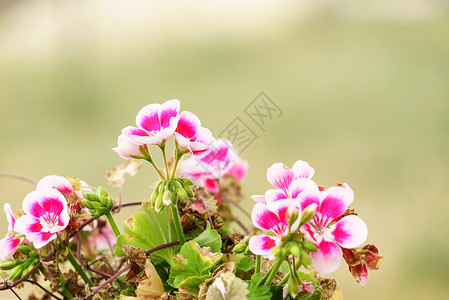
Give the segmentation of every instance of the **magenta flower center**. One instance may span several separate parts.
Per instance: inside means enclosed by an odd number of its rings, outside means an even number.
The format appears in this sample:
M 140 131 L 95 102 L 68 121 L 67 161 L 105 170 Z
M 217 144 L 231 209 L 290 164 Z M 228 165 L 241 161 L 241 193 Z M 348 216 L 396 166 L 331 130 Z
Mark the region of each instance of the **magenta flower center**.
M 44 215 L 39 218 L 41 224 L 46 225 L 43 227 L 52 228 L 59 223 L 59 216 L 52 212 L 46 212 Z

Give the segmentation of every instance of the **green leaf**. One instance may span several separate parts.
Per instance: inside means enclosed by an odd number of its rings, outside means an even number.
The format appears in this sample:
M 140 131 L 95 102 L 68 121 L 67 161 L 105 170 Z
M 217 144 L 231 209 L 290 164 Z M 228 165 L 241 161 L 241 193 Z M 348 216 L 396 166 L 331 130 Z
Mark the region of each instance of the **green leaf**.
M 241 260 L 237 262 L 236 266 L 237 268 L 237 272 L 248 272 L 254 268 L 255 267 L 255 263 L 253 259 L 247 256 L 244 256 Z
M 209 222 L 207 222 L 207 226 L 205 230 L 198 236 L 193 239 L 202 247 L 210 247 L 212 252 L 221 252 L 222 242 L 220 234 L 215 230 L 211 230 L 211 227 Z
M 198 295 L 199 289 L 199 285 L 211 276 L 210 273 L 211 270 L 220 260 L 223 254 L 219 253 L 212 253 L 209 248 L 201 248 L 197 242 L 193 241 L 189 241 L 182 246 L 179 254 L 175 256 L 173 262 L 174 262 L 170 271 L 170 276 L 168 282 L 171 285 L 176 288 L 182 288 L 191 294 Z
M 170 210 L 165 210 L 158 213 L 151 207 L 149 202 L 143 202 L 142 205 L 143 212 L 134 213 L 129 219 L 124 222 L 123 227 L 124 233 L 118 237 L 114 254 L 117 256 L 126 256 L 122 249 L 123 245 L 132 245 L 144 250 L 148 250 L 167 243 L 173 242 L 177 240 L 176 232 L 171 218 L 170 217 Z M 168 247 L 163 249 L 156 251 L 151 254 L 152 256 L 161 258 L 171 265 L 173 265 L 173 256 L 175 255 L 175 251 L 173 247 Z
M 259 285 L 263 279 L 264 275 L 259 273 L 252 276 L 250 281 L 247 281 L 248 285 L 248 289 L 250 292 L 248 296 L 248 300 L 271 300 L 272 295 L 268 286 L 263 285 Z

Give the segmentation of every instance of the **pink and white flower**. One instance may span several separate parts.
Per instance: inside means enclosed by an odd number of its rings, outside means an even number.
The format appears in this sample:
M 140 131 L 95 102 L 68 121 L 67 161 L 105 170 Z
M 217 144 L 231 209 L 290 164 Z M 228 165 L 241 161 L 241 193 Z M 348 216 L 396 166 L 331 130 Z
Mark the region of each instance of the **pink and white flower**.
M 201 127 L 201 123 L 198 117 L 192 113 L 184 111 L 180 114 L 176 130 L 174 134 L 180 151 L 188 151 L 194 155 L 202 154 L 209 150 L 210 146 L 214 140 L 214 139 L 209 129 Z
M 323 191 L 306 190 L 297 197 L 302 209 L 312 204 L 317 204 L 316 214 L 310 222 L 302 226 L 300 230 L 305 234 L 305 238 L 317 246 L 318 251 L 310 253 L 313 268 L 318 272 L 322 274 L 330 273 L 336 270 L 340 265 L 343 257 L 343 253 L 341 247 L 348 248 L 354 248 L 359 246 L 366 240 L 368 232 L 366 224 L 357 216 L 353 215 L 349 215 L 341 218 L 342 214 L 348 209 L 354 198 L 353 192 L 347 184 L 341 186 L 332 187 Z
M 57 237 L 57 233 L 63 230 L 67 227 L 70 218 L 68 212 L 67 200 L 62 193 L 55 189 L 50 188 L 35 191 L 28 194 L 23 201 L 22 205 L 25 215 L 23 215 L 16 220 L 14 228 L 18 233 L 24 234 L 27 239 L 32 242 L 35 248 L 38 249 L 44 246 Z
M 4 210 L 9 224 L 8 227 L 8 232 L 5 238 L 0 240 L 0 260 L 3 260 L 12 258 L 17 249 L 20 244 L 24 239 L 22 238 L 18 238 L 17 234 L 14 233 L 15 229 L 15 224 L 16 220 L 12 212 L 10 204 L 6 203 L 4 206 Z
M 268 235 L 257 235 L 252 237 L 249 242 L 249 248 L 255 255 L 262 255 L 266 258 L 268 258 L 272 249 L 279 245 L 280 245 L 282 237 L 287 235 L 289 231 L 289 228 L 287 216 L 287 208 L 292 207 L 298 209 L 298 215 L 301 215 L 301 210 L 291 198 L 267 205 L 262 203 L 257 203 L 254 207 L 252 213 L 252 220 L 254 225 L 258 228 L 267 231 Z M 292 232 L 297 230 L 299 225 L 299 219 L 294 223 L 290 229 Z
M 60 192 L 67 197 L 67 198 L 71 196 L 73 192 L 73 187 L 69 180 L 65 177 L 56 175 L 49 175 L 44 177 L 37 183 L 36 190 L 45 190 L 51 188 L 58 190 Z
M 318 186 L 310 179 L 314 174 L 314 169 L 305 161 L 299 160 L 295 162 L 291 170 L 282 163 L 274 163 L 267 171 L 267 178 L 270 183 L 278 189 L 269 189 L 264 195 L 253 195 L 251 199 L 261 203 L 272 203 L 284 199 L 295 199 L 299 194 L 305 190 L 310 189 L 318 191 Z
M 119 156 L 125 159 L 129 159 L 133 158 L 132 156 L 138 157 L 142 157 L 140 150 L 141 143 L 139 143 L 132 138 L 132 136 L 139 135 L 144 136 L 142 130 L 134 127 L 128 126 L 123 129 L 121 135 L 119 135 L 117 142 L 118 146 L 111 149 L 119 154 Z M 145 147 L 147 145 L 142 145 Z
M 136 118 L 136 123 L 139 128 L 130 127 L 126 130 L 132 131 L 129 136 L 140 145 L 150 144 L 151 145 L 158 145 L 172 136 L 176 129 L 178 121 L 178 116 L 180 104 L 179 100 L 173 99 L 161 104 L 151 104 L 144 107 L 140 110 Z M 122 143 L 126 143 L 126 141 L 122 139 Z M 128 147 L 133 145 L 127 144 Z M 118 147 L 120 149 L 120 142 Z

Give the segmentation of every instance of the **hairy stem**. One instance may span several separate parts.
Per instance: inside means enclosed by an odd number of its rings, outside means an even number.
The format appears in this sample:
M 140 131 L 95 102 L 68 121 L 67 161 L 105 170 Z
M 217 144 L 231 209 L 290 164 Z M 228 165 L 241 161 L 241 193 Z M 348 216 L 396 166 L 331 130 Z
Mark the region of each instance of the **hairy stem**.
M 91 287 L 93 287 L 93 284 L 86 274 L 82 268 L 76 260 L 76 259 L 73 255 L 70 250 L 67 253 L 67 257 L 70 262 L 75 269 L 82 278 L 86 284 L 87 284 Z
M 256 255 L 256 266 L 255 271 L 256 275 L 258 273 L 260 273 L 261 265 L 261 260 L 262 256 L 260 255 Z
M 116 237 L 118 237 L 121 233 L 117 226 L 117 225 L 110 211 L 107 214 L 106 212 L 106 216 Z
M 273 265 L 270 269 L 266 275 L 267 276 L 268 276 L 264 284 L 269 287 L 272 282 L 283 261 L 283 259 L 278 259 Z
M 181 246 L 186 242 L 181 224 L 178 211 L 177 206 L 172 204 L 171 206 L 174 223 L 176 232 L 181 245 Z

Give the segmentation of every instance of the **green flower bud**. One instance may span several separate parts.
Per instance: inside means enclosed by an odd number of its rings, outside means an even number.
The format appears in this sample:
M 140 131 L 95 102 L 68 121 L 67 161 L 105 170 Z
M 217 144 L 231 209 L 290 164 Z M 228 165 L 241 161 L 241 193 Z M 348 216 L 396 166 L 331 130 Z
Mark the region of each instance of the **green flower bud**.
M 288 223 L 289 227 L 293 227 L 291 226 L 295 223 L 299 216 L 298 208 L 292 206 L 287 209 L 287 215 Z
M 89 209 L 93 209 L 93 207 L 90 201 L 88 200 L 82 200 L 82 204 L 87 208 Z
M 101 203 L 103 207 L 107 207 L 109 200 L 107 197 L 103 197 L 100 199 L 100 203 Z
M 34 264 L 33 263 L 29 264 L 27 267 L 26 266 L 23 270 L 20 276 L 20 278 L 23 277 L 34 268 Z
M 236 253 L 241 253 L 245 251 L 247 247 L 246 245 L 242 244 L 238 244 L 233 248 L 233 252 Z
M 99 202 L 91 202 L 91 204 L 93 207 L 94 208 L 99 209 L 97 208 L 102 208 L 103 207 L 101 203 Z
M 194 185 L 194 183 L 188 178 L 182 178 L 179 180 L 181 180 L 183 184 L 187 185 L 191 186 L 189 185 Z
M 181 188 L 177 188 L 176 192 L 178 197 L 180 201 L 185 202 L 187 201 L 188 197 L 188 196 L 185 190 L 183 189 L 185 188 L 179 187 Z
M 99 196 L 94 193 L 90 191 L 84 190 L 82 192 L 83 197 L 88 200 L 92 202 L 92 201 L 94 202 L 98 202 L 100 201 Z
M 19 264 L 20 262 L 19 260 L 13 259 L 7 259 L 9 260 L 4 260 L 0 262 L 0 269 L 7 270 L 9 270 L 13 268 Z
M 107 205 L 107 207 L 106 205 L 108 211 L 111 211 L 112 207 L 113 209 L 114 203 L 112 200 L 113 199 L 109 199 Z
M 305 208 L 302 213 L 301 218 L 300 225 L 306 224 L 308 222 L 314 217 L 316 213 L 317 205 L 315 204 L 311 204 Z
M 248 248 L 250 247 L 247 247 L 245 251 L 242 253 L 245 255 L 253 255 L 252 251 Z
M 299 284 L 297 278 L 291 274 L 288 281 L 288 286 L 289 294 L 294 298 L 295 298 L 299 291 Z
M 163 195 L 164 204 L 167 205 L 167 206 L 172 204 L 172 195 L 170 191 L 169 190 L 165 190 L 165 191 Z
M 318 250 L 315 244 L 310 242 L 306 242 L 308 241 L 302 243 L 302 244 L 304 248 L 305 249 L 310 252 L 314 252 L 318 251 Z
M 163 200 L 163 195 L 161 192 L 156 200 L 155 205 L 155 209 L 157 212 L 161 212 L 165 207 Z
M 20 278 L 21 275 L 23 270 L 23 266 L 24 265 L 20 264 L 11 269 L 11 270 L 9 274 L 10 279 L 14 281 Z
M 109 192 L 108 194 L 107 190 L 102 187 L 100 187 L 98 191 L 98 195 L 103 198 L 105 198 L 109 197 Z
M 27 245 L 22 245 L 17 248 L 19 252 L 25 255 L 28 255 L 31 251 L 32 249 Z
M 300 258 L 301 262 L 305 267 L 309 267 L 311 265 L 311 261 L 310 257 L 307 252 L 303 251 L 301 252 L 301 256 Z
M 274 255 L 273 256 L 278 258 L 281 257 L 282 253 L 282 249 L 278 246 L 278 247 L 273 248 L 270 253 L 272 254 L 270 255 Z
M 290 252 L 293 256 L 298 257 L 300 257 L 301 253 L 301 249 L 300 248 L 296 243 L 293 242 L 289 244 L 290 246 Z
M 155 206 L 155 203 L 157 198 L 159 194 L 158 189 L 157 191 L 157 187 L 152 193 L 150 198 L 150 202 L 152 206 Z
M 183 187 L 187 194 L 189 198 L 193 198 L 194 194 L 193 196 L 193 192 L 191 188 L 187 185 L 183 185 Z

